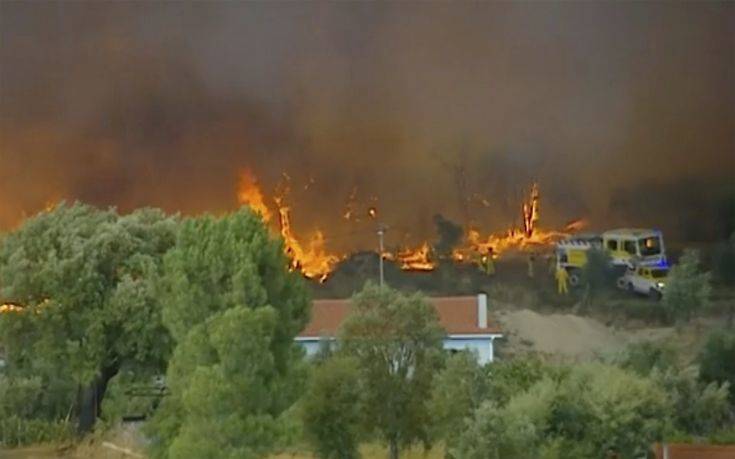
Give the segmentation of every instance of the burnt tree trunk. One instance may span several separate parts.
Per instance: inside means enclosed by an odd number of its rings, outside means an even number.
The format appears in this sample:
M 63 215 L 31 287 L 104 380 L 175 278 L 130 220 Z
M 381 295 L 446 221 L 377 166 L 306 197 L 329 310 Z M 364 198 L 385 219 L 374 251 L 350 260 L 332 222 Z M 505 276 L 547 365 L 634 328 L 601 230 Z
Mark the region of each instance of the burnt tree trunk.
M 99 375 L 89 384 L 80 388 L 77 407 L 78 415 L 78 424 L 77 429 L 79 434 L 84 434 L 92 431 L 95 423 L 101 412 L 101 404 L 110 380 L 119 372 L 119 365 L 115 364 L 103 368 Z

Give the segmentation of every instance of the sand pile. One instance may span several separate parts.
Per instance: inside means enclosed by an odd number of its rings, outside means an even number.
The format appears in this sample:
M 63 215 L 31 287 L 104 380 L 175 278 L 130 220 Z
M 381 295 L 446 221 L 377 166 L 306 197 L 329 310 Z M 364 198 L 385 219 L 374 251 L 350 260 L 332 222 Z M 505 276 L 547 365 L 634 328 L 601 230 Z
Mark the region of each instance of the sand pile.
M 614 353 L 621 350 L 630 343 L 647 339 L 654 340 L 665 336 L 673 331 L 669 328 L 642 329 L 633 331 L 616 329 L 609 327 L 594 319 L 570 314 L 542 314 L 526 309 L 499 312 L 495 315 L 507 337 L 507 348 L 512 352 L 532 350 L 556 355 L 560 357 L 576 359 L 588 359 L 597 355 Z

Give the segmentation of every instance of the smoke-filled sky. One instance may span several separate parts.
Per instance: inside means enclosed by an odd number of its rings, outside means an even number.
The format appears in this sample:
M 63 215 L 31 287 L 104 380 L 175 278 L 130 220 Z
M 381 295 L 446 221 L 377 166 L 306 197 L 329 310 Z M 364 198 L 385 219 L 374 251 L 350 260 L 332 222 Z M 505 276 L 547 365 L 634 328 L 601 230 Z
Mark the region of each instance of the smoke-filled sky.
M 653 225 L 659 220 L 675 221 L 681 196 L 704 195 L 735 180 L 735 3 L 427 3 L 73 2 L 0 2 L 0 9 L 0 227 L 9 228 L 50 201 L 76 199 L 128 209 L 148 204 L 186 213 L 235 209 L 237 171 L 249 167 L 270 191 L 285 173 L 289 174 L 295 225 L 305 231 L 321 226 L 336 244 L 361 228 L 340 219 L 352 190 L 360 207 L 376 203 L 382 220 L 395 228 L 394 237 L 419 237 L 433 232 L 431 217 L 438 212 L 456 221 L 498 230 L 518 220 L 519 199 L 535 179 L 542 192 L 542 225 L 555 226 L 584 215 L 596 226 Z M 646 208 L 634 220 L 625 205 Z M 656 204 L 640 206 L 636 202 L 650 200 Z

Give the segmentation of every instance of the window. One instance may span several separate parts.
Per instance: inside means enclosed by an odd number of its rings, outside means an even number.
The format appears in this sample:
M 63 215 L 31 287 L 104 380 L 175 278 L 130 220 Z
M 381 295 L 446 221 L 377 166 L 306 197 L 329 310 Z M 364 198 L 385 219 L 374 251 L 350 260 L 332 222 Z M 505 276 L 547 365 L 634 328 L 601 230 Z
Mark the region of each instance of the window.
M 652 236 L 654 237 L 643 238 L 639 240 L 639 245 L 641 249 L 641 256 L 648 256 L 657 255 L 661 253 L 661 239 L 657 236 Z
M 637 253 L 636 245 L 636 241 L 632 240 L 627 240 L 629 241 L 624 241 L 623 246 L 624 251 L 632 255 L 636 255 Z
M 618 249 L 618 241 L 616 240 L 608 240 L 607 243 L 607 248 L 612 251 L 617 251 Z

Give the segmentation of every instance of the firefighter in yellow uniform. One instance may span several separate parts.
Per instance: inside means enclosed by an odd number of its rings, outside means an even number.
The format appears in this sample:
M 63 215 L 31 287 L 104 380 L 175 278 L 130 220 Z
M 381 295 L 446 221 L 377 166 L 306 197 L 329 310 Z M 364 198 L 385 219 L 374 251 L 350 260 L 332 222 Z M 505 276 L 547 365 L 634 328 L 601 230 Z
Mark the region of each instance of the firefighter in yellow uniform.
M 480 257 L 478 264 L 481 271 L 482 271 L 489 276 L 493 276 L 495 273 L 495 269 L 493 255 L 493 249 L 489 247 L 487 254 Z
M 568 283 L 569 275 L 566 269 L 562 267 L 557 267 L 555 275 L 557 281 L 558 293 L 564 295 L 568 294 Z

